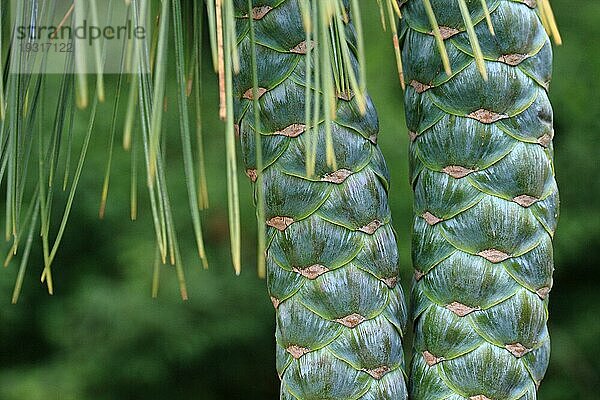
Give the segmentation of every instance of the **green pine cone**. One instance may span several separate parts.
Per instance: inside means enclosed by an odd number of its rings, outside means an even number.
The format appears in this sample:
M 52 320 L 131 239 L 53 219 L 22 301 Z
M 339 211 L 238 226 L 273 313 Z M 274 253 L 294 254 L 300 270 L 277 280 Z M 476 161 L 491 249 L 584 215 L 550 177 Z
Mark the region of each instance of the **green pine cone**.
M 318 131 L 316 177 L 307 178 L 305 163 L 307 136 L 305 120 L 305 93 L 306 43 L 298 0 L 256 1 L 253 12 L 256 40 L 260 124 L 256 127 L 252 98 L 252 72 L 248 12 L 244 1 L 238 0 L 237 13 L 241 71 L 234 79 L 235 118 L 238 125 L 247 175 L 256 182 L 255 129 L 261 134 L 267 239 L 266 257 L 268 290 L 276 310 L 277 371 L 282 381 L 280 399 L 323 400 L 362 400 L 407 399 L 402 344 L 402 333 L 406 320 L 406 311 L 402 289 L 398 282 L 398 254 L 388 206 L 388 170 L 377 144 L 378 120 L 373 104 L 367 99 L 367 114 L 361 115 L 354 100 L 337 99 L 337 116 L 332 125 L 333 146 L 336 154 L 337 171 L 326 166 L 324 123 L 311 133 Z M 353 37 L 353 25 L 347 23 L 348 36 Z
M 486 83 L 477 69 L 457 0 L 431 0 L 452 65 L 452 76 L 445 73 L 422 1 L 409 0 L 403 5 L 402 50 L 407 88 L 405 96 L 406 112 L 411 141 L 411 180 L 415 193 L 414 210 L 413 261 L 416 271 L 414 289 L 415 352 L 411 373 L 410 398 L 427 400 L 448 399 L 494 400 L 533 399 L 547 367 L 550 349 L 547 327 L 548 311 L 548 294 L 552 286 L 553 260 L 552 241 L 558 214 L 558 194 L 553 170 L 552 111 L 547 92 L 551 74 L 552 51 L 550 42 L 537 14 L 534 0 L 487 0 L 496 36 L 490 35 L 480 0 L 467 0 L 484 57 L 489 79 Z

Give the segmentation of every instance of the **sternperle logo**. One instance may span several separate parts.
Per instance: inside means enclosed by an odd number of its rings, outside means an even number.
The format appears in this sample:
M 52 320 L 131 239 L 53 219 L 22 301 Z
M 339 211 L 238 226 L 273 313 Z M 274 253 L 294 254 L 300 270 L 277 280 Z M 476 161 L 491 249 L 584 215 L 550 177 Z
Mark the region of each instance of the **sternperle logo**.
M 151 26 L 150 10 L 144 10 L 137 2 L 123 1 L 57 0 L 49 1 L 32 1 L 12 0 L 9 19 L 12 42 L 9 67 L 9 72 L 19 74 L 50 74 L 83 73 L 90 74 L 137 73 L 142 68 L 149 69 L 150 62 L 136 62 L 139 56 L 149 57 L 152 37 L 150 30 Z
M 143 26 L 134 26 L 131 20 L 128 20 L 125 25 L 115 26 L 110 25 L 104 26 L 97 26 L 89 24 L 88 20 L 83 20 L 82 25 L 76 26 L 38 26 L 34 25 L 24 26 L 18 26 L 16 30 L 18 40 L 40 40 L 44 39 L 49 40 L 70 40 L 77 39 L 86 40 L 91 47 L 94 40 L 102 39 L 111 40 L 120 40 L 147 39 L 146 28 Z

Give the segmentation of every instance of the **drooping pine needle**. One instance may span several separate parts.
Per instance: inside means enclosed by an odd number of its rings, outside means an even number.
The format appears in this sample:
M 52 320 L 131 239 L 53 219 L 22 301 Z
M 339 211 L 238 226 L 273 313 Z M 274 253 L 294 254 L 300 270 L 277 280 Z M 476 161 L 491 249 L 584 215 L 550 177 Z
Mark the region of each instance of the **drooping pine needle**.
M 360 67 L 359 71 L 360 75 L 359 80 L 360 92 L 364 94 L 366 91 L 366 59 L 365 52 L 364 33 L 361 14 L 360 7 L 357 0 L 352 0 L 351 5 L 351 11 L 353 16 L 354 24 L 357 34 L 357 46 L 358 60 Z
M 77 81 L 77 89 L 76 91 L 77 105 L 80 109 L 87 108 L 89 100 L 87 74 L 87 64 L 85 52 L 85 43 L 81 40 L 75 40 L 75 66 Z M 75 26 L 80 26 L 84 24 L 80 23 L 85 20 L 85 3 L 80 1 L 76 1 L 74 13 L 75 17 Z
M 446 73 L 449 77 L 452 73 L 449 59 L 442 35 L 441 34 L 437 20 L 433 9 L 430 0 L 423 0 L 423 2 L 432 30 L 442 61 Z
M 539 11 L 542 16 L 542 21 L 546 21 L 544 25 L 549 34 L 554 40 L 557 45 L 562 45 L 562 38 L 560 34 L 552 8 L 549 0 L 540 0 L 539 5 Z
M 4 63 L 2 59 L 2 45 L 3 29 L 0 28 L 0 122 L 2 122 L 2 132 L 4 126 L 3 122 L 5 118 L 5 110 L 6 104 L 5 106 L 4 83 L 4 72 L 3 67 Z M 3 8 L 0 4 L 0 24 L 3 19 Z
M 481 0 L 481 2 L 485 17 L 488 28 L 491 34 L 491 35 L 495 36 L 494 26 L 493 25 L 489 9 L 487 2 L 487 0 Z
M 389 17 L 391 29 L 395 58 L 401 86 L 404 91 L 406 85 L 404 81 L 404 75 L 398 35 L 396 21 L 396 17 L 400 15 L 400 11 L 395 1 L 391 0 L 386 0 L 387 8 L 387 12 Z M 444 49 L 445 52 L 445 46 Z
M 95 58 L 96 70 L 96 84 L 97 95 L 100 102 L 104 102 L 105 98 L 104 79 L 103 65 L 104 63 L 102 55 L 102 42 L 99 40 L 94 40 L 93 45 Z M 91 23 L 95 26 L 100 26 L 98 20 L 98 13 L 97 4 L 96 0 L 90 0 L 89 3 L 91 19 Z M 111 14 L 111 10 L 112 0 L 109 3 L 109 9 L 108 16 L 110 20 Z
M 241 272 L 241 230 L 239 204 L 239 193 L 237 175 L 236 140 L 234 126 L 232 80 L 233 68 L 232 51 L 231 47 L 234 41 L 230 40 L 224 40 L 224 77 L 225 101 L 226 133 L 225 137 L 226 145 L 227 175 L 228 197 L 228 209 L 232 259 L 235 272 L 238 276 Z M 224 16 L 233 24 L 233 10 L 229 11 L 225 10 Z M 221 0 L 217 0 L 217 11 L 220 7 Z M 219 24 L 219 20 L 217 20 L 217 25 Z
M 180 0 L 172 0 L 173 14 L 173 21 L 175 37 L 175 50 L 176 72 L 178 87 L 178 99 L 180 130 L 185 174 L 188 192 L 189 202 L 196 241 L 197 248 L 199 256 L 205 268 L 208 264 L 205 250 L 199 211 L 196 183 L 189 122 L 189 111 L 187 101 L 185 97 L 186 89 L 186 84 L 184 58 L 184 47 L 181 8 Z M 202 84 L 198 80 L 197 85 Z
M 487 71 L 484 60 L 483 54 L 480 46 L 479 41 L 475 32 L 473 23 L 467 6 L 465 0 L 458 0 L 458 4 L 462 15 L 474 55 L 476 65 L 483 79 L 486 81 L 488 80 L 488 76 Z
M 33 197 L 32 206 L 33 204 L 32 211 L 33 215 L 29 224 L 29 230 L 20 263 L 11 300 L 12 304 L 16 304 L 20 295 L 23 283 L 31 249 L 33 241 L 34 233 L 38 224 L 40 205 L 39 189 L 37 190 Z
M 152 298 L 153 298 L 157 299 L 158 295 L 160 280 L 160 267 L 161 269 L 160 255 L 158 249 L 157 249 L 155 253 L 155 259 L 153 267 L 152 288 L 151 290 L 152 294 Z
M 262 138 L 258 128 L 260 123 L 259 119 L 258 86 L 258 76 L 254 20 L 252 17 L 252 0 L 248 0 L 248 7 L 251 55 L 252 81 L 254 125 L 256 168 L 256 195 L 258 242 L 257 251 L 257 270 L 260 278 L 266 278 L 266 263 L 265 259 L 266 241 L 264 191 L 263 180 L 263 163 Z M 304 26 L 311 26 L 305 17 L 304 22 Z
M 162 123 L 164 110 L 163 106 L 165 99 L 166 76 L 167 66 L 167 57 L 169 24 L 170 0 L 162 1 L 160 25 L 158 36 L 158 43 L 156 53 L 156 57 L 154 77 L 154 91 L 152 101 L 152 106 L 150 132 L 150 182 L 153 183 L 154 178 L 156 171 L 156 161 L 162 130 Z
M 225 54 L 223 32 L 222 0 L 215 0 L 216 37 L 217 57 L 217 68 L 219 88 L 219 116 L 222 120 L 226 120 L 227 106 L 226 102 L 227 100 L 225 77 Z
M 194 87 L 196 142 L 198 157 L 198 196 L 200 209 L 207 209 L 209 206 L 208 192 L 206 174 L 204 145 L 203 144 L 202 119 L 202 74 L 203 44 L 203 13 L 201 4 L 194 2 L 194 40 L 193 44 L 194 50 L 194 60 L 193 71 L 195 84 Z
M 117 119 L 124 76 L 125 58 L 127 48 L 127 44 L 125 41 L 121 56 L 121 64 L 120 66 L 121 72 L 118 77 L 116 92 L 111 122 L 108 149 L 108 157 L 104 177 L 99 214 L 100 219 L 104 218 L 108 194 L 112 162 L 113 152 L 117 126 Z

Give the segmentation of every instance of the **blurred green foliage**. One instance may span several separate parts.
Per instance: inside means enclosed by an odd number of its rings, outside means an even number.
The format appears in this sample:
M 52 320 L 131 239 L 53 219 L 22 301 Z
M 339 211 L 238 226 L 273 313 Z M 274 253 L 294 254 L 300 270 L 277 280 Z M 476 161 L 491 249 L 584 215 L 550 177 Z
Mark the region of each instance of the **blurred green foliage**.
M 203 271 L 195 251 L 180 157 L 175 150 L 167 154 L 171 183 L 170 187 L 188 280 L 189 302 L 180 301 L 173 268 L 162 266 L 159 299 L 151 299 L 150 293 L 154 255 L 154 235 L 144 187 L 140 187 L 141 201 L 138 222 L 129 223 L 129 156 L 117 147 L 106 219 L 97 219 L 108 138 L 110 102 L 100 105 L 99 118 L 71 220 L 54 266 L 55 297 L 49 297 L 39 279 L 43 264 L 39 246 L 34 247 L 19 305 L 10 306 L 10 297 L 17 270 L 16 262 L 0 273 L 0 400 L 85 399 L 89 400 L 120 399 L 276 399 L 279 393 L 274 363 L 274 324 L 272 307 L 265 290 L 265 282 L 256 278 L 256 231 L 249 181 L 240 176 L 243 231 L 243 272 L 241 278 L 233 275 L 229 251 L 226 203 L 223 125 L 216 118 L 217 95 L 214 76 L 207 73 L 204 79 L 204 126 L 211 208 L 202 215 L 211 269 Z M 600 298 L 597 293 L 600 261 L 600 181 L 595 174 L 600 166 L 597 154 L 600 147 L 600 64 L 599 39 L 600 1 L 591 0 L 553 0 L 565 44 L 555 50 L 555 69 L 551 92 L 555 113 L 556 172 L 561 190 L 561 218 L 556 238 L 556 271 L 551 303 L 552 360 L 538 397 L 544 400 L 597 399 L 600 382 Z M 364 12 L 367 39 L 368 87 L 380 114 L 382 136 L 380 143 L 390 166 L 393 182 L 391 204 L 401 254 L 403 281 L 406 288 L 411 280 L 410 251 L 411 195 L 407 177 L 407 134 L 403 119 L 402 96 L 398 82 L 389 34 L 381 31 L 377 11 Z M 166 127 L 173 150 L 179 148 L 174 81 L 170 88 Z M 106 79 L 113 87 L 117 77 L 111 76 Z M 85 115 L 77 126 L 84 130 Z

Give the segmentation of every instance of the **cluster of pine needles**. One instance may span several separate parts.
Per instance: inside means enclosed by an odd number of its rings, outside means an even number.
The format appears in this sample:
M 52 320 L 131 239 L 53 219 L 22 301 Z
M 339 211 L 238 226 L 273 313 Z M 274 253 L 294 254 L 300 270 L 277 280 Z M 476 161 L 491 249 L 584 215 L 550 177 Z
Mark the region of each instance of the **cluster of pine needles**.
M 129 18 L 138 26 L 146 17 L 156 28 L 147 40 L 124 40 L 114 98 L 106 99 L 104 75 L 106 48 L 102 40 L 94 41 L 93 57 L 89 58 L 84 50 L 67 54 L 63 72 L 58 78 L 58 95 L 49 96 L 50 78 L 43 71 L 45 61 L 43 53 L 25 53 L 14 49 L 15 26 L 50 25 L 58 18 L 63 25 L 87 18 L 98 24 L 97 0 L 75 1 L 64 15 L 56 15 L 57 0 L 29 0 L 16 2 L 14 9 L 9 9 L 7 1 L 0 2 L 0 184 L 5 195 L 4 236 L 10 247 L 4 265 L 8 265 L 19 254 L 19 266 L 12 301 L 17 303 L 35 236 L 41 237 L 44 264 L 40 279 L 53 294 L 52 267 L 65 232 L 95 126 L 99 102 L 113 102 L 99 214 L 104 217 L 108 197 L 114 149 L 120 134 L 123 149 L 131 154 L 131 220 L 137 219 L 138 195 L 138 169 L 143 168 L 156 238 L 157 252 L 152 293 L 157 296 L 160 263 L 174 265 L 183 300 L 188 297 L 168 186 L 165 159 L 165 108 L 168 79 L 168 57 L 174 57 L 177 95 L 177 110 L 181 148 L 190 211 L 198 255 L 205 269 L 208 265 L 202 232 L 201 211 L 209 206 L 202 132 L 203 33 L 207 24 L 213 66 L 219 86 L 220 117 L 225 121 L 225 146 L 231 252 L 235 273 L 241 272 L 241 236 L 236 145 L 233 110 L 232 81 L 240 66 L 237 48 L 236 18 L 248 18 L 250 30 L 255 121 L 259 119 L 258 86 L 254 20 L 250 17 L 254 1 L 248 0 L 248 14 L 236 16 L 233 0 L 182 1 L 178 0 L 106 0 L 109 17 L 116 3 L 125 1 Z M 344 0 L 299 0 L 306 37 L 308 58 L 315 61 L 306 63 L 305 121 L 307 128 L 306 176 L 314 176 L 317 150 L 317 124 L 325 121 L 327 165 L 333 170 L 337 169 L 331 127 L 335 114 L 337 97 L 341 92 L 354 99 L 362 112 L 366 109 L 365 46 L 360 12 L 379 7 L 383 28 L 391 33 L 401 83 L 404 87 L 397 26 L 403 0 L 349 1 L 349 11 Z M 265 276 L 264 194 L 257 190 L 258 274 Z M 485 63 L 465 0 L 458 1 L 481 75 L 486 80 Z M 446 72 L 451 75 L 450 64 L 431 0 L 421 0 L 425 6 Z M 538 0 L 538 8 L 542 21 L 557 43 L 561 41 L 548 0 Z M 344 28 L 350 10 L 356 30 L 356 52 L 360 68 L 353 68 L 348 38 Z M 258 171 L 262 169 L 261 134 L 255 133 Z M 481 0 L 490 32 L 494 33 L 486 1 Z M 77 126 L 78 113 L 87 116 L 85 131 Z M 64 204 L 57 205 L 59 192 L 65 192 Z M 31 73 L 33 66 L 42 64 L 42 73 Z M 86 74 L 89 65 L 95 66 L 95 75 Z M 73 137 L 79 131 L 85 132 L 83 138 Z M 259 172 L 257 186 L 262 187 Z

